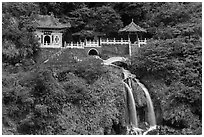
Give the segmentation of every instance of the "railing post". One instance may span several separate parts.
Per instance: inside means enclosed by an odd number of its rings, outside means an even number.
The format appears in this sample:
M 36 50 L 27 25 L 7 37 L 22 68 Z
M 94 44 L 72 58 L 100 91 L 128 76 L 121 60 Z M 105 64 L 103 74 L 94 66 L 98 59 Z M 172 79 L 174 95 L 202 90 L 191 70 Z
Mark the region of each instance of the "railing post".
M 85 43 L 83 41 L 82 46 L 83 50 L 84 49 Z
M 79 47 L 79 43 L 77 41 L 76 46 L 77 49 Z
M 132 53 L 131 46 L 131 42 L 129 40 L 129 53 L 130 57 L 132 54 L 131 51 Z
M 70 48 L 73 48 L 73 42 L 71 42 Z
M 101 44 L 101 38 L 99 38 L 99 47 Z
M 84 41 L 84 48 L 86 44 L 86 38 Z
M 67 47 L 66 40 L 64 43 L 64 47 Z
M 138 46 L 140 49 L 140 41 L 138 37 Z
M 114 37 L 113 42 L 114 45 L 116 42 Z

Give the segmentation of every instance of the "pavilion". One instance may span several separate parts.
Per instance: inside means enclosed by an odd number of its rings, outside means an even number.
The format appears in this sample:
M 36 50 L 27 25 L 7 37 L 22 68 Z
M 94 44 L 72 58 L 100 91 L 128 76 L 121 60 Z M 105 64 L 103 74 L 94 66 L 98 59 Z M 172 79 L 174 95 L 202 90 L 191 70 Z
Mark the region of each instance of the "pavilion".
M 52 14 L 50 15 L 38 15 L 38 19 L 36 21 L 36 31 L 35 33 L 38 38 L 40 45 L 40 47 L 45 48 L 58 48 L 62 47 L 62 39 L 63 31 L 66 29 L 71 27 L 70 23 L 66 24 L 64 24 L 60 23 L 58 19 L 53 16 L 55 15 Z
M 130 39 L 131 43 L 135 43 L 135 42 L 139 43 L 139 39 L 138 36 L 141 32 L 146 33 L 147 31 L 134 23 L 133 18 L 132 21 L 130 24 L 119 30 L 120 34 L 122 32 L 128 33 L 128 39 Z M 133 34 L 137 37 L 131 39 L 130 36 L 131 35 Z

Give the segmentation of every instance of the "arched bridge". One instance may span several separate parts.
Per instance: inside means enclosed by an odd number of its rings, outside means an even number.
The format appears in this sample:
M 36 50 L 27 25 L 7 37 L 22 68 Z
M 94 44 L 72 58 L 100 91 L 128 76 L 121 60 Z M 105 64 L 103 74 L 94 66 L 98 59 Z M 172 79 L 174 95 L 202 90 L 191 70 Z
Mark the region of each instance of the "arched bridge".
M 111 63 L 118 62 L 122 62 L 128 64 L 129 63 L 129 59 L 124 57 L 112 57 L 106 60 L 103 60 L 103 64 L 106 65 L 114 65 Z

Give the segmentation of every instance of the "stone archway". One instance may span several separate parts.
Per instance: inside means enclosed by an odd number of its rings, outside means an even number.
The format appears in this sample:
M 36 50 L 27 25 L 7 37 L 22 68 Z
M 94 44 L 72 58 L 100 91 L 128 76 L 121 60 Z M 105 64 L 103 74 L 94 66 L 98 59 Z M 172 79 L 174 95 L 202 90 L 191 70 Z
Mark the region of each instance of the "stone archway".
M 90 49 L 88 52 L 88 55 L 99 55 L 99 54 L 98 50 L 94 49 Z
M 51 36 L 46 35 L 44 38 L 44 45 L 46 42 L 49 46 L 50 44 L 50 40 L 51 42 L 50 37 Z

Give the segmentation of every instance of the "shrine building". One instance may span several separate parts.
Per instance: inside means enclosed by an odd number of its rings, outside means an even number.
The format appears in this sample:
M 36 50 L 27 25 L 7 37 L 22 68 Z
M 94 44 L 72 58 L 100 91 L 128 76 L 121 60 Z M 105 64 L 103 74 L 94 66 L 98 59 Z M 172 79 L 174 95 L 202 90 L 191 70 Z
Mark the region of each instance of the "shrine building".
M 67 25 L 60 23 L 58 19 L 53 16 L 55 15 L 39 15 L 37 20 L 36 23 L 36 30 L 35 34 L 39 41 L 41 49 L 42 48 L 61 48 L 63 43 L 62 44 L 62 39 L 63 33 L 66 28 L 70 28 L 71 27 L 70 23 L 66 24 Z
M 63 33 L 67 28 L 71 28 L 71 24 L 70 23 L 64 24 L 60 23 L 58 19 L 54 17 L 53 13 L 52 15 L 39 15 L 36 22 L 36 30 L 35 34 L 39 41 L 41 49 L 42 48 L 57 48 L 84 49 L 84 50 L 87 54 L 88 55 L 100 55 L 107 52 L 109 53 L 116 54 L 129 54 L 130 57 L 141 45 L 143 45 L 147 43 L 146 38 L 142 40 L 141 36 L 140 39 L 141 33 L 146 33 L 146 30 L 140 27 L 133 22 L 133 19 L 130 24 L 119 30 L 119 33 L 123 33 L 124 35 L 128 35 L 128 39 L 116 39 L 100 38 L 96 40 L 89 40 L 85 39 L 84 41 L 72 42 L 74 41 L 68 42 L 66 42 L 67 40 L 62 41 Z

